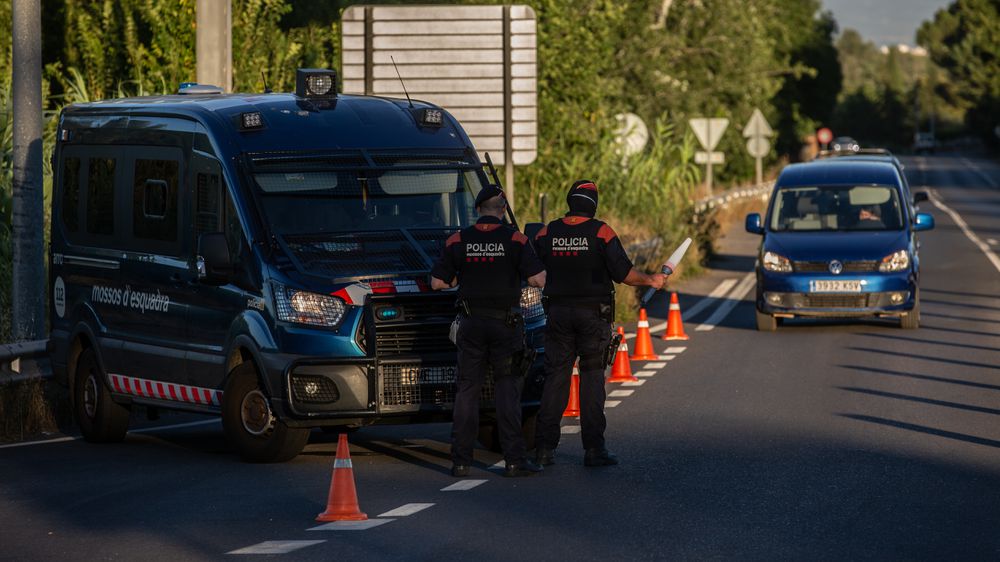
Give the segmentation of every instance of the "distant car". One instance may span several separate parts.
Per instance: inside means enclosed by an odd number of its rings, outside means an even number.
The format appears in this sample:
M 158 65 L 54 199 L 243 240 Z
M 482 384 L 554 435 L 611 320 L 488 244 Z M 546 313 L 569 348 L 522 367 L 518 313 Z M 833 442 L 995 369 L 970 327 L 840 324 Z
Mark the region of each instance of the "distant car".
M 860 150 L 860 146 L 856 140 L 850 137 L 837 137 L 831 143 L 831 149 L 835 151 L 851 151 L 856 152 Z
M 933 153 L 937 146 L 937 142 L 934 133 L 928 132 L 917 132 L 914 136 L 913 152 L 918 153 Z
M 756 326 L 760 331 L 775 331 L 780 320 L 798 317 L 898 317 L 902 328 L 915 330 L 919 325 L 919 259 L 916 232 L 933 229 L 935 220 L 927 213 L 909 213 L 902 175 L 895 164 L 883 161 L 836 158 L 787 166 L 776 181 L 765 220 L 757 212 L 746 216 L 746 230 L 763 236 L 756 264 Z
M 904 172 L 904 166 L 899 159 L 886 149 L 880 148 L 867 148 L 855 151 L 821 151 L 816 158 L 821 159 L 837 158 L 841 160 L 862 161 L 876 161 L 892 163 L 896 167 L 900 177 L 904 191 L 910 216 L 914 218 L 918 203 L 928 200 L 928 194 L 922 191 L 918 192 L 912 192 Z

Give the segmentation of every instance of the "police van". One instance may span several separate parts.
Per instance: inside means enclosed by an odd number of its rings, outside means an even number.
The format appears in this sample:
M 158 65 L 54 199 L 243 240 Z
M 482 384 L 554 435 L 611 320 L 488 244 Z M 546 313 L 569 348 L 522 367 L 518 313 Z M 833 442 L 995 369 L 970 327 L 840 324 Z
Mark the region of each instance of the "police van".
M 483 185 L 499 183 L 495 173 L 489 176 L 465 131 L 447 111 L 430 103 L 337 93 L 334 71 L 299 69 L 294 94 L 223 94 L 219 88 L 188 83 L 175 95 L 112 100 L 68 106 L 60 117 L 56 147 L 50 258 L 52 363 L 71 389 L 76 416 L 87 441 L 123 440 L 133 405 L 221 415 L 227 437 L 247 461 L 286 461 L 301 452 L 312 428 L 354 428 L 369 424 L 449 421 L 454 397 L 456 349 L 447 336 L 455 313 L 454 292 L 430 292 L 428 274 L 448 235 L 475 222 L 474 198 Z M 525 288 L 521 297 L 529 349 L 540 348 L 544 318 L 538 289 Z M 527 422 L 541 392 L 541 357 L 525 362 Z M 492 382 L 483 390 L 484 442 L 495 438 L 495 420 L 491 424 Z

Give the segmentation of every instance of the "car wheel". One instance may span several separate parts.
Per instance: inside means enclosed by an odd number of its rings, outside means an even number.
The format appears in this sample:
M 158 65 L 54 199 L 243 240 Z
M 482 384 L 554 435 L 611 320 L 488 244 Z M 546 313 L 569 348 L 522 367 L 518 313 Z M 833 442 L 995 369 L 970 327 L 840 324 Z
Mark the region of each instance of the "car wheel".
M 756 317 L 756 326 L 758 331 L 773 332 L 777 330 L 777 324 L 778 326 L 777 318 L 773 316 L 759 311 L 755 311 Z
M 233 369 L 228 378 L 223 395 L 222 417 L 223 427 L 229 441 L 233 444 L 244 460 L 257 463 L 282 462 L 292 459 L 299 454 L 308 441 L 309 430 L 304 428 L 291 428 L 273 415 L 268 398 L 262 391 L 259 385 L 257 372 L 253 364 L 247 361 Z
M 105 376 L 99 365 L 92 349 L 87 349 L 78 357 L 74 380 L 73 402 L 77 420 L 84 438 L 92 442 L 119 442 L 123 440 L 128 428 L 130 416 L 130 408 L 114 402 L 105 383 Z
M 920 318 L 920 309 L 919 290 L 915 293 L 914 300 L 914 307 L 904 316 L 900 316 L 900 327 L 903 329 L 915 329 L 919 328 Z

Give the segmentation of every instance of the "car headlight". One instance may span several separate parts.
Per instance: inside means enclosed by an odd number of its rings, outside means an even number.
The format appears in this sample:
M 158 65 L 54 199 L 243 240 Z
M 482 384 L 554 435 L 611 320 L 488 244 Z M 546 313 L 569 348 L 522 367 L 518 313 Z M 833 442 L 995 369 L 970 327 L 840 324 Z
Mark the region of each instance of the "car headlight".
M 283 321 L 334 328 L 340 325 L 347 309 L 346 305 L 341 298 L 303 291 L 275 284 L 274 289 L 276 308 L 278 319 Z
M 790 260 L 780 255 L 770 251 L 764 253 L 762 260 L 762 266 L 767 270 L 777 272 L 792 272 L 792 266 Z
M 879 265 L 879 272 L 896 272 L 904 270 L 908 268 L 910 263 L 908 251 L 904 249 L 895 252 L 883 258 Z
M 542 295 L 542 290 L 538 288 L 529 286 L 522 289 L 520 300 L 522 315 L 526 323 L 530 323 L 538 320 L 545 314 L 541 303 Z

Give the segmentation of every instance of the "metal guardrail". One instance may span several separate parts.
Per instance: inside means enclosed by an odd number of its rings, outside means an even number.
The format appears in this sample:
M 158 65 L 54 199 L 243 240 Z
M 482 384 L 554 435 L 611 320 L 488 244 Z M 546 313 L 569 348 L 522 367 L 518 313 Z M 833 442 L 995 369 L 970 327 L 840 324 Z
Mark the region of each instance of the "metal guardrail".
M 719 207 L 724 207 L 730 203 L 737 200 L 760 197 L 766 200 L 769 196 L 774 186 L 774 181 L 765 182 L 765 183 L 750 187 L 730 190 L 719 195 L 700 200 L 696 203 L 695 208 L 696 214 L 701 214 L 709 210 Z
M 0 384 L 14 383 L 37 379 L 45 379 L 53 376 L 48 356 L 48 340 L 37 340 L 25 342 L 8 344 L 0 344 Z

